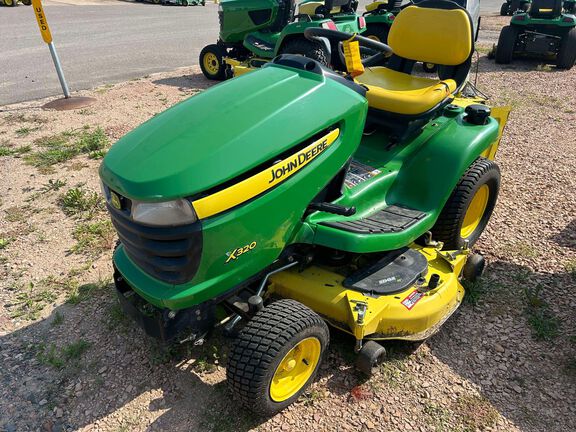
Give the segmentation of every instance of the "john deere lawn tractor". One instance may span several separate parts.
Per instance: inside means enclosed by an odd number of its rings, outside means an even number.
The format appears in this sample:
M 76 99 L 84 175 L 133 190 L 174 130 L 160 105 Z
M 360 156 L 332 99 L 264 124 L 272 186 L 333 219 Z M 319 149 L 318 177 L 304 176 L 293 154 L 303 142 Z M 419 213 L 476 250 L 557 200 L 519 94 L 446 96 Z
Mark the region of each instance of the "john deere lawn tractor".
M 312 41 L 308 40 L 304 37 L 305 29 L 314 27 L 335 29 L 353 33 L 362 33 L 365 29 L 365 19 L 356 15 L 355 10 L 357 4 L 356 0 L 307 1 L 300 4 L 297 14 L 295 0 L 222 0 L 219 6 L 220 34 L 217 43 L 206 46 L 200 53 L 199 62 L 203 73 L 208 79 L 222 80 L 261 66 L 278 55 L 286 53 L 299 54 L 316 60 L 325 65 L 339 65 L 339 55 L 326 39 Z
M 0 6 L 14 7 L 17 6 L 18 0 L 0 0 Z M 33 2 L 30 0 L 20 0 L 22 4 L 29 6 Z
M 502 64 L 509 64 L 515 56 L 533 56 L 554 62 L 559 69 L 571 69 L 576 61 L 576 17 L 573 13 L 574 9 L 574 2 L 569 2 L 564 8 L 572 11 L 572 13 L 563 12 L 562 0 L 533 0 L 529 12 L 517 13 L 512 17 L 510 25 L 503 27 L 501 31 L 495 53 L 495 62 Z
M 482 271 L 483 257 L 470 251 L 488 223 L 497 199 L 501 176 L 494 159 L 508 110 L 489 108 L 482 100 L 456 97 L 467 77 L 473 51 L 472 18 L 453 1 L 430 1 L 405 8 L 397 16 L 386 44 L 361 36 L 318 27 L 305 29 L 307 40 L 328 39 L 332 44 L 343 42 L 347 71 L 340 75 L 319 62 L 299 55 L 283 54 L 252 73 L 221 83 L 159 114 L 118 141 L 108 153 L 99 169 L 107 206 L 121 243 L 113 255 L 114 278 L 121 307 L 150 334 L 164 341 L 203 341 L 216 326 L 235 336 L 227 365 L 227 380 L 231 390 L 248 409 L 268 416 L 292 404 L 313 380 L 329 344 L 328 324 L 349 334 L 359 370 L 370 373 L 386 356 L 381 340 L 423 340 L 438 330 L 460 305 L 465 294 L 461 278 L 475 279 Z M 444 80 L 416 77 L 410 73 L 417 60 L 446 66 Z M 360 45 L 379 53 L 361 60 Z M 390 57 L 386 66 L 374 66 L 384 57 Z M 428 26 L 413 25 L 426 20 Z

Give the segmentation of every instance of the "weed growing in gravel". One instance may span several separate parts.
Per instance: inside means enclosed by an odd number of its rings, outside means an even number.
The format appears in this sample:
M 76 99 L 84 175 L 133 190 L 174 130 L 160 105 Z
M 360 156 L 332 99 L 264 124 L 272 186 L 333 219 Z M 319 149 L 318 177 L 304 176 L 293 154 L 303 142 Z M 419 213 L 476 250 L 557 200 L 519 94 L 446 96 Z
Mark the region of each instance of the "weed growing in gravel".
M 57 311 L 54 316 L 53 320 L 51 322 L 51 326 L 53 327 L 58 326 L 62 324 L 64 320 L 64 316 L 59 312 Z
M 566 271 L 571 277 L 572 279 L 576 280 L 576 259 L 571 259 L 573 260 L 570 260 L 564 264 L 564 267 Z
M 120 304 L 114 303 L 109 310 L 109 316 L 105 324 L 109 331 L 113 331 L 111 330 L 117 331 L 121 329 L 125 331 L 128 327 L 129 322 L 130 322 L 128 318 L 121 308 Z
M 103 290 L 109 286 L 111 282 L 111 277 L 105 278 L 99 278 L 96 282 L 84 284 L 76 287 L 71 290 L 68 298 L 66 302 L 73 304 L 77 304 L 90 298 Z
M 39 125 L 38 127 L 22 127 L 16 130 L 15 132 L 18 137 L 22 138 L 27 136 L 31 133 L 40 129 Z
M 33 214 L 40 212 L 41 210 L 37 208 L 34 208 L 29 205 L 23 206 L 16 206 L 5 209 L 5 219 L 10 222 L 22 222 L 26 220 Z
M 59 204 L 66 215 L 71 216 L 81 217 L 85 219 L 90 219 L 99 211 L 104 210 L 104 204 L 103 200 L 99 194 L 95 192 L 90 192 L 86 191 L 80 187 L 76 187 L 69 190 L 59 198 Z
M 74 239 L 78 242 L 70 249 L 75 253 L 89 255 L 93 257 L 97 257 L 107 250 L 111 249 L 114 245 L 115 241 L 115 232 L 110 220 L 103 220 L 105 221 L 90 222 L 81 224 L 75 228 L 73 235 Z
M 527 306 L 526 310 L 528 321 L 532 328 L 532 333 L 535 338 L 539 340 L 551 340 L 559 335 L 560 322 L 550 309 L 548 304 L 541 296 L 542 285 L 538 285 L 535 287 L 525 288 L 525 294 L 527 302 Z
M 40 362 L 58 369 L 62 369 L 65 366 L 70 363 L 74 365 L 78 364 L 82 356 L 90 347 L 90 343 L 82 339 L 69 344 L 61 348 L 57 348 L 53 343 L 48 347 L 41 345 L 37 357 Z
M 465 396 L 458 399 L 455 404 L 454 411 L 458 413 L 461 417 L 465 427 L 471 430 L 484 430 L 492 427 L 497 423 L 499 416 L 498 412 L 488 400 L 480 396 Z
M 429 403 L 425 403 L 423 411 L 428 415 L 429 419 L 429 424 L 434 427 L 435 432 L 447 432 L 451 430 L 449 423 L 451 416 L 450 412 L 447 408 L 435 404 L 431 402 Z
M 40 317 L 41 311 L 50 303 L 56 299 L 56 295 L 48 290 L 36 290 L 33 283 L 29 283 L 27 288 L 17 293 L 15 298 L 16 300 L 14 304 L 15 308 L 10 315 L 13 318 L 23 318 L 27 320 L 34 320 Z
M 538 249 L 533 245 L 529 243 L 523 242 L 518 242 L 507 245 L 504 252 L 513 256 L 524 258 L 535 258 L 539 256 Z
M 57 191 L 59 190 L 66 185 L 66 180 L 56 179 L 49 179 L 48 183 L 46 183 L 40 188 L 40 192 L 43 193 L 47 193 L 53 191 Z
M 35 140 L 35 144 L 43 148 L 26 156 L 26 162 L 31 165 L 48 172 L 52 165 L 64 162 L 80 154 L 90 154 L 101 150 L 109 145 L 109 141 L 103 130 L 99 127 L 93 130 L 85 127 L 81 130 L 73 130 L 62 132 L 58 134 L 44 137 Z
M 539 71 L 550 72 L 554 70 L 551 65 L 547 64 L 539 64 L 536 70 Z
M 20 113 L 18 114 L 10 114 L 4 118 L 4 119 L 7 124 L 28 123 L 43 124 L 48 122 L 48 120 L 35 114 L 30 114 L 28 115 Z
M 7 247 L 11 240 L 12 239 L 1 237 L 0 238 L 0 250 L 1 250 Z
M 6 140 L 3 140 L 0 144 L 0 156 L 19 156 L 23 154 L 27 153 L 31 151 L 31 147 L 29 145 L 18 147 L 14 147 L 14 145 L 10 143 Z

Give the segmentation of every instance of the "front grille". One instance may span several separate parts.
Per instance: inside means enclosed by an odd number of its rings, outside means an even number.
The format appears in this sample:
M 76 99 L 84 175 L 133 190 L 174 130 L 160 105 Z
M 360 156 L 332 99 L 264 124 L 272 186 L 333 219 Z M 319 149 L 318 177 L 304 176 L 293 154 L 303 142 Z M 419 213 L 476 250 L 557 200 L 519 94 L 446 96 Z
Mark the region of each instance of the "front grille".
M 113 224 L 124 247 L 126 253 L 140 268 L 151 276 L 167 283 L 180 284 L 187 282 L 193 278 L 199 266 L 202 250 L 202 234 L 200 221 L 188 225 L 172 227 L 161 227 L 149 226 L 134 222 L 126 213 L 107 205 Z

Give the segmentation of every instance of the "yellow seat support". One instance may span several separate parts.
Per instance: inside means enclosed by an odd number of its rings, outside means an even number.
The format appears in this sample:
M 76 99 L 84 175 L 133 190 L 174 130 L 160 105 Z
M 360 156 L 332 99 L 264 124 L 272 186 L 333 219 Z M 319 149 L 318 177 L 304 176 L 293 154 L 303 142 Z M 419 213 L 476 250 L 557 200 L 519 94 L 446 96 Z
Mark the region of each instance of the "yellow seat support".
M 370 107 L 389 112 L 408 115 L 417 115 L 428 111 L 450 96 L 455 91 L 457 86 L 455 81 L 451 79 L 443 81 L 428 78 L 418 77 L 389 69 L 385 67 L 366 68 L 364 73 L 358 77 L 357 81 L 368 88 L 367 97 Z
M 311 2 L 301 3 L 298 7 L 299 14 L 304 15 L 315 15 L 317 8 L 324 5 L 324 1 L 309 1 Z M 331 10 L 331 14 L 340 13 L 341 9 L 340 6 L 336 6 Z
M 377 10 L 380 5 L 384 5 L 388 4 L 388 2 L 387 0 L 385 1 L 376 1 L 371 3 L 366 6 L 366 11 L 368 12 L 372 12 L 376 10 Z

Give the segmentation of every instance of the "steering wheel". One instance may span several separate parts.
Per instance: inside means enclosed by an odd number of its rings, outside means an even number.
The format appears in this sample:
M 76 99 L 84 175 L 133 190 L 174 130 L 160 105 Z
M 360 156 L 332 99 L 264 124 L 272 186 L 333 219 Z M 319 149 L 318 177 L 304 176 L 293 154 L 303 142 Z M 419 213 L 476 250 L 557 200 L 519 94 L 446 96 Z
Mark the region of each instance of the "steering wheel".
M 321 38 L 325 38 L 331 41 L 335 42 L 339 45 L 346 40 L 358 41 L 360 46 L 377 52 L 375 54 L 361 60 L 364 66 L 371 66 L 379 63 L 384 59 L 389 57 L 394 53 L 391 47 L 381 42 L 356 34 L 352 34 L 335 30 L 334 30 L 317 27 L 305 29 L 304 36 L 311 41 L 317 41 Z

